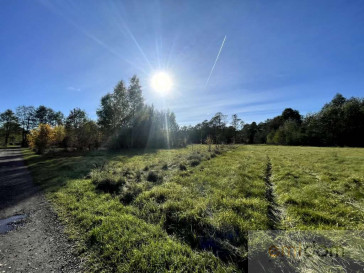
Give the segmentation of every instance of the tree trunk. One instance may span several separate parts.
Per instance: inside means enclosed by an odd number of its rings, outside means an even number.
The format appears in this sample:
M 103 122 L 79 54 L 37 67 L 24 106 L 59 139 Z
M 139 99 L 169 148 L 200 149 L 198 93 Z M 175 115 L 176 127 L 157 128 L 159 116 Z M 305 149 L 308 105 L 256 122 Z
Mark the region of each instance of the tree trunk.
M 4 145 L 7 146 L 9 137 L 9 132 L 5 132 L 5 140 Z
M 22 134 L 22 145 L 21 143 L 22 147 L 27 147 L 27 143 L 26 136 L 27 135 L 25 129 L 23 129 Z

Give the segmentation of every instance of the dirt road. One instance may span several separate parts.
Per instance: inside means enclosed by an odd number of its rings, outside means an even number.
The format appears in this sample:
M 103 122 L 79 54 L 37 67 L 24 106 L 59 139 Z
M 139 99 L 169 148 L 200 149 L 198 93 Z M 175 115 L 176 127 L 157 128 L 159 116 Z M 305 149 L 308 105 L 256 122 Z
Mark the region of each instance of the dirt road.
M 33 184 L 32 179 L 23 161 L 21 150 L 17 148 L 11 149 L 0 149 L 0 272 L 81 272 L 79 260 L 73 254 L 73 247 L 63 232 L 63 228 L 56 215 L 40 190 Z

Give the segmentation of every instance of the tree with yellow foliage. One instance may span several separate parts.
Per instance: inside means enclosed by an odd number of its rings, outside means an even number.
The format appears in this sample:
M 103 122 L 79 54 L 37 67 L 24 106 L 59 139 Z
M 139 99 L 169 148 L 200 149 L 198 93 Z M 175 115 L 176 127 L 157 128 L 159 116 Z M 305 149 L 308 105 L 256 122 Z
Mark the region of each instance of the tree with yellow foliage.
M 58 125 L 53 128 L 53 144 L 57 146 L 61 146 L 66 136 L 66 131 L 64 126 L 62 125 Z
M 55 137 L 54 133 L 54 129 L 48 124 L 41 124 L 35 129 L 31 130 L 30 134 L 28 136 L 28 140 L 29 144 L 32 149 L 36 150 L 37 153 L 42 154 L 44 153 L 46 149 L 50 147 L 54 142 Z

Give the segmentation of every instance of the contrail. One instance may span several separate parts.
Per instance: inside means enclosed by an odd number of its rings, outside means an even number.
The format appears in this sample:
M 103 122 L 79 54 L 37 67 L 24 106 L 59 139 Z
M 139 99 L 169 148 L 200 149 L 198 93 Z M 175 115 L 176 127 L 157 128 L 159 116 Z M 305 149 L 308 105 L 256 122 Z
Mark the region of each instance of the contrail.
M 205 88 L 206 88 L 212 74 L 217 62 L 220 55 L 226 39 L 226 34 L 225 36 L 222 43 L 216 58 L 211 70 L 208 78 L 205 84 Z

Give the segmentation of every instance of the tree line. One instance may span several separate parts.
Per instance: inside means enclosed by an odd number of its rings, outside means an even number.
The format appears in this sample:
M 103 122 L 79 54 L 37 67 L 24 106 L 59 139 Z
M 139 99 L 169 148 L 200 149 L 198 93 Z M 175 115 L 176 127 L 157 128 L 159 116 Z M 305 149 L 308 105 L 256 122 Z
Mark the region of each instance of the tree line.
M 11 144 L 20 144 L 24 147 L 29 146 L 41 154 L 50 148 L 63 148 L 77 150 L 91 150 L 103 146 L 111 149 L 132 148 L 163 148 L 183 146 L 187 144 L 187 139 L 180 139 L 179 128 L 174 113 L 169 111 L 160 111 L 151 106 L 144 103 L 141 86 L 137 77 L 133 75 L 127 87 L 122 80 L 115 86 L 114 90 L 101 98 L 100 106 L 96 113 L 98 117 L 97 121 L 91 120 L 83 109 L 77 108 L 72 109 L 67 117 L 60 112 L 45 106 L 18 106 L 15 112 L 9 109 L 0 114 L 0 137 L 4 146 Z
M 303 116 L 298 111 L 291 108 L 287 108 L 279 115 L 273 118 L 257 124 L 256 122 L 248 123 L 244 123 L 235 113 L 229 121 L 227 116 L 218 111 L 210 120 L 206 120 L 194 126 L 180 128 L 190 139 L 192 143 L 203 143 L 208 137 L 212 137 L 214 143 L 234 143 L 257 144 L 301 145 L 322 146 L 343 146 L 364 147 L 364 99 L 352 97 L 348 99 L 340 94 L 336 94 L 334 98 L 328 103 L 324 105 L 320 111 Z
M 364 146 L 364 100 L 360 98 L 345 98 L 339 93 L 317 113 L 310 114 L 303 116 L 296 110 L 287 108 L 278 116 L 259 123 L 245 123 L 235 113 L 229 120 L 227 115 L 220 112 L 216 113 L 210 120 L 206 120 L 193 126 L 178 126 L 174 112 L 157 110 L 151 105 L 145 104 L 139 80 L 135 75 L 130 79 L 128 87 L 121 80 L 111 92 L 106 94 L 101 98 L 100 105 L 96 113 L 98 118 L 96 122 L 87 116 L 86 112 L 79 108 L 75 108 L 66 116 L 61 112 L 42 105 L 38 107 L 30 106 L 18 106 L 15 112 L 9 109 L 0 114 L 0 137 L 4 146 L 11 144 L 20 144 L 24 147 L 29 145 L 41 154 L 50 148 L 61 148 L 77 150 L 89 150 L 96 149 L 102 146 L 112 149 L 133 148 L 165 148 L 185 146 L 189 143 L 227 144 L 232 143 L 259 144 L 300 145 L 329 146 Z

